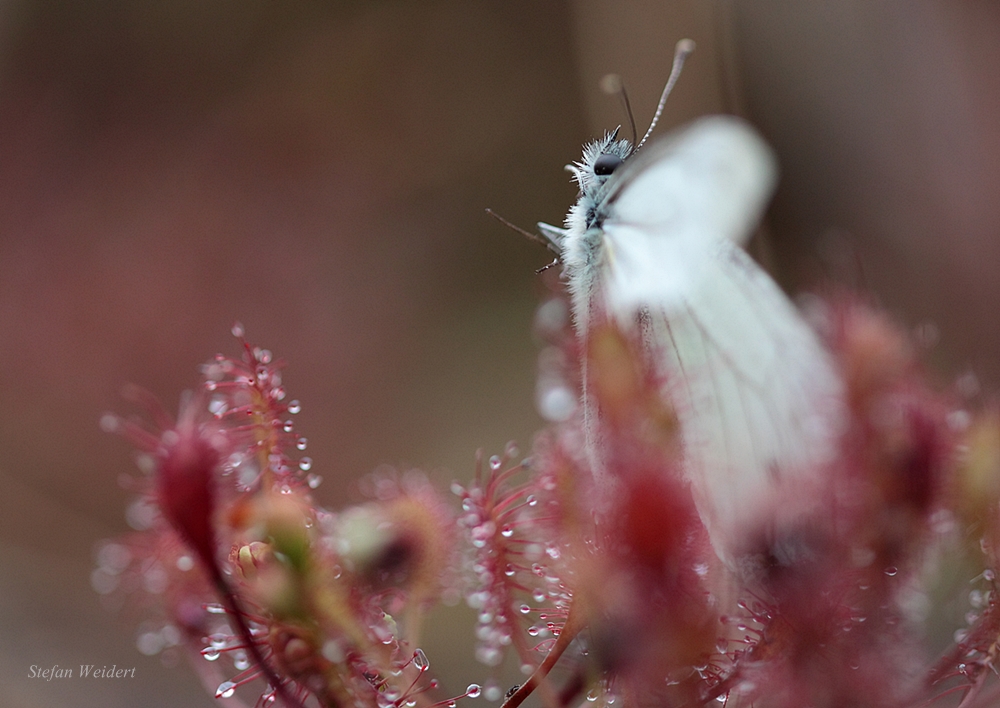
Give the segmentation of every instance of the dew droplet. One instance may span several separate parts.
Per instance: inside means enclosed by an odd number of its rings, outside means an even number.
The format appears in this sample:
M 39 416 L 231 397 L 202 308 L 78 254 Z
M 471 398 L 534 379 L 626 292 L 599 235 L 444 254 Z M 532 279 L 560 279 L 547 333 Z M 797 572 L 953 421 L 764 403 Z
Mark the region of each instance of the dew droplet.
M 487 684 L 484 690 L 484 695 L 485 699 L 491 702 L 497 702 L 502 696 L 502 689 L 491 679 Z
M 514 533 L 514 528 L 510 525 L 505 525 L 501 530 L 501 535 L 506 538 L 512 537 Z
M 99 424 L 102 431 L 106 433 L 113 433 L 118 432 L 121 428 L 121 423 L 120 419 L 117 415 L 110 413 L 105 413 L 101 418 Z
M 546 383 L 548 385 L 540 385 L 536 397 L 536 405 L 541 416 L 549 422 L 558 423 L 569 420 L 576 409 L 577 404 L 576 397 L 572 390 L 560 381 Z
M 158 654 L 162 649 L 164 645 L 162 635 L 158 632 L 144 632 L 137 637 L 136 642 L 136 646 L 140 653 L 149 656 Z
M 246 670 L 251 664 L 246 652 L 241 651 L 235 653 L 233 659 L 234 668 L 241 671 Z
M 480 548 L 484 548 L 493 536 L 495 532 L 495 525 L 491 520 L 474 527 L 471 532 L 471 538 L 473 546 Z
M 161 630 L 160 635 L 165 646 L 175 646 L 180 644 L 182 640 L 182 636 L 180 630 L 175 626 L 171 624 L 166 624 Z
M 309 471 L 313 465 L 313 461 L 311 457 L 302 457 L 299 462 L 299 469 L 303 471 Z
M 469 698 L 478 698 L 481 694 L 482 690 L 479 684 L 472 683 L 467 687 L 466 694 Z
M 154 505 L 147 498 L 138 498 L 129 505 L 126 510 L 126 519 L 128 523 L 134 530 L 141 531 L 145 531 L 152 527 L 156 519 L 158 513 Z
M 519 610 L 522 614 L 526 614 L 530 613 L 531 609 L 529 605 L 525 604 L 521 604 L 523 605 L 520 605 Z
M 239 338 L 243 338 L 245 335 L 245 329 L 242 323 L 236 320 L 231 327 L 231 332 L 234 337 Z
M 475 654 L 477 661 L 487 666 L 497 666 L 502 662 L 503 654 L 497 647 L 491 646 L 481 646 L 476 649 Z M 469 697 L 476 698 L 479 694 L 474 695 Z
M 221 418 L 227 411 L 229 407 L 227 401 L 224 397 L 220 396 L 219 397 L 215 397 L 209 402 L 208 407 L 209 412 L 217 418 Z
M 236 686 L 232 681 L 224 681 L 219 686 L 216 693 L 216 698 L 228 698 L 234 695 Z
M 414 652 L 413 661 L 414 666 L 421 672 L 426 671 L 429 667 L 429 661 L 425 653 L 422 649 L 419 648 Z
M 301 403 L 296 399 L 288 403 L 287 409 L 288 413 L 294 415 L 298 414 L 301 410 Z
M 323 657 L 332 662 L 338 664 L 344 661 L 347 656 L 339 642 L 333 640 L 329 640 L 324 643 L 321 652 Z
M 898 573 L 898 569 L 894 566 L 889 566 L 884 571 L 887 576 L 893 577 Z
M 502 458 L 496 455 L 492 455 L 489 460 L 489 466 L 491 470 L 495 472 L 500 470 L 502 466 L 503 462 Z
M 535 507 L 538 503 L 538 498 L 534 495 L 529 495 L 526 500 L 529 507 Z
M 97 553 L 96 560 L 101 569 L 110 574 L 117 574 L 124 570 L 129 564 L 132 558 L 132 553 L 126 546 L 116 543 L 106 543 L 100 547 Z

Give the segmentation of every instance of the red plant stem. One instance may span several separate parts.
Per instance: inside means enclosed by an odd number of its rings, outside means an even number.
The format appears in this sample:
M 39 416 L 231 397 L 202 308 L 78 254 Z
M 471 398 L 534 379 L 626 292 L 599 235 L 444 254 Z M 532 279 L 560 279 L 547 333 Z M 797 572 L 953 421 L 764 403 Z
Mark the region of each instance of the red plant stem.
M 520 686 L 500 708 L 517 708 L 539 685 L 546 683 L 546 677 L 579 632 L 582 624 L 578 617 L 580 610 L 574 610 L 576 603 L 574 603 L 569 612 L 564 626 L 552 648 L 538 667 L 525 683 Z M 550 704 L 554 702 L 550 700 Z
M 957 708 L 966 708 L 972 705 L 973 702 L 980 692 L 987 676 L 987 672 L 983 671 L 975 680 L 959 704 Z
M 264 658 L 245 620 L 236 596 L 230 589 L 225 579 L 217 567 L 212 568 L 213 581 L 216 587 L 235 622 L 237 630 L 253 660 L 259 667 L 264 677 L 272 687 L 280 700 L 286 708 L 304 708 L 303 704 L 289 693 L 282 680 Z

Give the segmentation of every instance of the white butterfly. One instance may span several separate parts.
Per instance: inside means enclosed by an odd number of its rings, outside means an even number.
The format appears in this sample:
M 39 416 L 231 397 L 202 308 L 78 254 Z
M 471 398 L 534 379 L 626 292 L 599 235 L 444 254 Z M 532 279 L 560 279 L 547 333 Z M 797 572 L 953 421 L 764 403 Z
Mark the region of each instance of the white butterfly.
M 629 141 L 617 139 L 617 131 L 585 147 L 582 161 L 568 167 L 580 188 L 580 196 L 569 212 L 563 229 L 539 223 L 542 234 L 558 249 L 569 288 L 578 336 L 585 338 L 594 312 L 606 312 L 625 328 L 637 328 L 667 383 L 665 392 L 681 422 L 686 477 L 718 554 L 731 560 L 762 507 L 785 482 L 815 472 L 832 456 L 842 386 L 827 351 L 777 285 L 741 248 L 753 232 L 776 181 L 776 162 L 765 142 L 745 123 L 733 117 L 715 116 L 702 119 L 637 152 Z M 599 424 L 585 391 L 583 404 L 589 456 L 599 483 L 606 488 L 614 483 L 602 469 Z

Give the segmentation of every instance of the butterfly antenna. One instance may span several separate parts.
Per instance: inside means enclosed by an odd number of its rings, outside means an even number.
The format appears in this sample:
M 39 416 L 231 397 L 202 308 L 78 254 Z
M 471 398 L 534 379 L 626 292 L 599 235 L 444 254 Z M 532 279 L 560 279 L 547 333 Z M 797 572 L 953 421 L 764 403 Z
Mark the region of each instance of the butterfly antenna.
M 624 82 L 621 87 L 621 97 L 630 125 L 632 142 L 634 145 L 637 138 L 637 131 L 634 116 L 627 93 Z
M 655 127 L 661 115 L 668 97 L 679 77 L 686 59 L 694 50 L 696 46 L 694 41 L 690 39 L 682 39 L 676 45 L 672 68 L 665 87 L 662 93 L 656 110 L 650 125 L 642 139 L 636 146 L 636 151 L 645 143 Z
M 631 143 L 634 145 L 637 139 L 637 133 L 634 116 L 624 84 L 620 75 L 616 74 L 608 74 L 602 78 L 600 85 L 602 90 L 607 94 L 613 94 L 618 96 L 622 103 L 631 128 Z
M 514 224 L 498 214 L 488 207 L 485 211 L 490 216 L 498 221 L 505 226 L 511 229 L 532 241 L 541 245 L 551 252 L 558 255 L 559 251 L 551 242 L 539 235 L 526 230 Z

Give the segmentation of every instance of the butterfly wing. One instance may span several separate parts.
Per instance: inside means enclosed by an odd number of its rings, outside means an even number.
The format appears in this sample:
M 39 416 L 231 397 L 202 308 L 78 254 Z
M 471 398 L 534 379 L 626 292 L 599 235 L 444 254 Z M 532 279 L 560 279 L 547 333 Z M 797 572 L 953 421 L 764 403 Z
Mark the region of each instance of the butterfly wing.
M 623 323 L 640 323 L 645 341 L 665 380 L 665 392 L 681 420 L 686 470 L 699 510 L 721 555 L 730 555 L 739 539 L 779 488 L 816 471 L 831 455 L 841 386 L 830 359 L 813 332 L 775 283 L 740 247 L 753 230 L 775 183 L 775 163 L 766 145 L 750 128 L 735 119 L 714 118 L 702 120 L 673 138 L 651 148 L 612 183 L 603 224 L 604 262 L 599 291 L 607 311 Z
M 608 268 L 606 277 L 613 309 L 625 311 L 653 302 L 663 302 L 688 291 L 717 240 L 745 243 L 753 232 L 776 183 L 776 163 L 768 147 L 746 123 L 730 116 L 712 116 L 698 121 L 637 153 L 609 186 L 606 202 L 600 208 L 607 213 L 604 223 Z

